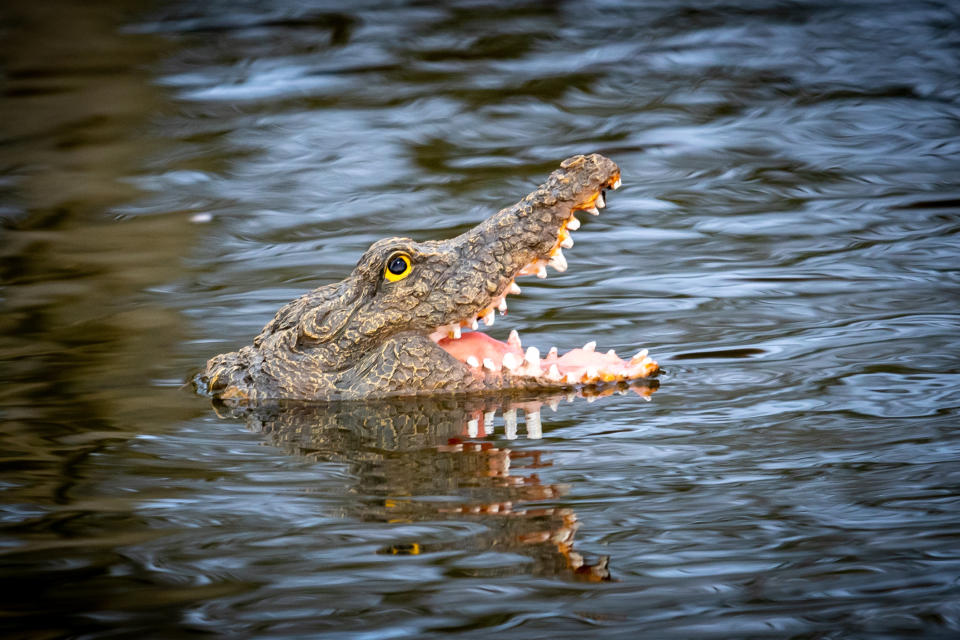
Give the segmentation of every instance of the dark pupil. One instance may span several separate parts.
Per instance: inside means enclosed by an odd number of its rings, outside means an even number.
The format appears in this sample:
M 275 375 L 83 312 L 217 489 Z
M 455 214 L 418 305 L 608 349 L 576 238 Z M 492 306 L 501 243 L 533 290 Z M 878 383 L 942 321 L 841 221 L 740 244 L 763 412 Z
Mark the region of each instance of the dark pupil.
M 399 275 L 403 273 L 407 268 L 407 264 L 405 260 L 401 257 L 397 257 L 390 261 L 388 266 L 388 270 L 395 275 Z

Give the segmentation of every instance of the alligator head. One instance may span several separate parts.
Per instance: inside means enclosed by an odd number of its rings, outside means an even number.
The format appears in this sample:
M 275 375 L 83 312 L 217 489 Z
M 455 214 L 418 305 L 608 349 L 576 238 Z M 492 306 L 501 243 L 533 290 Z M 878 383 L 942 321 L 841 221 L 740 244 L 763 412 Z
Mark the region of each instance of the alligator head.
M 515 331 L 505 343 L 479 332 L 479 324 L 493 325 L 495 311 L 506 312 L 506 295 L 520 293 L 514 279 L 527 274 L 545 278 L 547 265 L 561 272 L 568 267 L 562 250 L 573 245 L 570 232 L 580 227 L 575 211 L 597 214 L 605 205 L 605 190 L 620 187 L 620 169 L 610 159 L 594 154 L 568 158 L 541 186 L 511 207 L 505 208 L 467 232 L 449 240 L 420 242 L 405 238 L 380 239 L 365 252 L 351 274 L 342 281 L 316 289 L 283 307 L 247 348 L 212 358 L 196 380 L 198 387 L 223 400 L 258 401 L 279 398 L 325 400 L 513 390 L 552 390 L 628 382 L 655 374 L 659 367 L 642 351 L 625 361 L 611 351 L 599 353 L 592 342 L 561 355 L 553 348 L 544 356 L 534 346 L 524 350 Z

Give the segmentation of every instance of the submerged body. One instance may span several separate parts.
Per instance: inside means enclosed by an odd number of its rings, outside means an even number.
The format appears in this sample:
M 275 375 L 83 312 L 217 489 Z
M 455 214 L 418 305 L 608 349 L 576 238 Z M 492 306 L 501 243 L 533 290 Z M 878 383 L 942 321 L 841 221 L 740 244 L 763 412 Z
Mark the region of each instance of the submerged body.
M 515 331 L 505 343 L 477 331 L 480 322 L 492 325 L 495 310 L 506 311 L 506 295 L 520 292 L 513 279 L 521 275 L 546 276 L 546 265 L 563 272 L 567 265 L 561 249 L 573 246 L 569 231 L 579 227 L 574 211 L 596 212 L 605 205 L 603 191 L 620 185 L 619 167 L 606 157 L 594 154 L 569 158 L 540 187 L 509 208 L 503 209 L 467 232 L 449 240 L 417 242 L 407 238 L 380 239 L 365 252 L 351 274 L 342 281 L 315 289 L 280 309 L 249 346 L 212 358 L 197 379 L 198 386 L 217 398 L 247 401 L 278 399 L 330 400 L 510 390 L 558 389 L 634 380 L 655 374 L 659 367 L 642 352 L 626 362 L 611 352 L 598 354 L 591 343 L 560 356 L 554 348 L 543 358 L 535 347 L 524 350 Z

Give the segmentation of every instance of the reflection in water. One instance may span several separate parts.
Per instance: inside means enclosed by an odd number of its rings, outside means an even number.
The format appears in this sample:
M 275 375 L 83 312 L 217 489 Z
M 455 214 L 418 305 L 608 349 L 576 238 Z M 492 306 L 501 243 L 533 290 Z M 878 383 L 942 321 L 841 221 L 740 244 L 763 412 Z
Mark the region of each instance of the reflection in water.
M 483 524 L 485 533 L 435 545 L 412 540 L 388 544 L 379 553 L 404 554 L 437 553 L 456 548 L 474 553 L 521 554 L 526 561 L 515 560 L 515 566 L 472 566 L 466 575 L 494 577 L 526 570 L 541 576 L 568 575 L 591 582 L 611 579 L 606 556 L 589 563 L 572 547 L 579 522 L 572 508 L 557 506 L 567 489 L 559 485 L 541 482 L 536 470 L 550 465 L 546 450 L 497 446 L 486 438 L 494 435 L 496 413 L 502 410 L 504 439 L 510 441 L 518 439 L 518 411 L 523 411 L 526 438 L 538 441 L 543 435 L 541 409 L 546 406 L 556 408 L 570 394 L 517 401 L 499 401 L 488 398 L 431 398 L 323 405 L 284 403 L 271 406 L 231 408 L 220 404 L 221 415 L 245 418 L 250 428 L 269 435 L 271 442 L 295 454 L 319 461 L 346 462 L 357 483 L 351 490 L 364 497 L 353 516 L 363 521 L 394 523 L 465 519 Z M 632 391 L 648 399 L 656 388 L 633 385 Z M 590 400 L 616 392 L 612 387 L 590 396 Z

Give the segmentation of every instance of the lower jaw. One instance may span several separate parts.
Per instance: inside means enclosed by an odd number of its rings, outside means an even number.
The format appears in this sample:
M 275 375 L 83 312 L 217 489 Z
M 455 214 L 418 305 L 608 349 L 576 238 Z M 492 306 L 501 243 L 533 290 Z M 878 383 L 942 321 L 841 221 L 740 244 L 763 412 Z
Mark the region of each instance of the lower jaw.
M 560 355 L 555 347 L 550 349 L 544 357 L 536 347 L 523 348 L 517 331 L 512 331 L 507 342 L 497 340 L 479 331 L 463 332 L 459 338 L 435 339 L 438 345 L 479 375 L 509 377 L 528 381 L 538 386 L 569 386 L 624 382 L 646 378 L 656 373 L 659 369 L 658 364 L 648 357 L 646 350 L 642 350 L 629 360 L 620 359 L 613 350 L 602 353 L 597 351 L 595 343 L 589 343 Z

